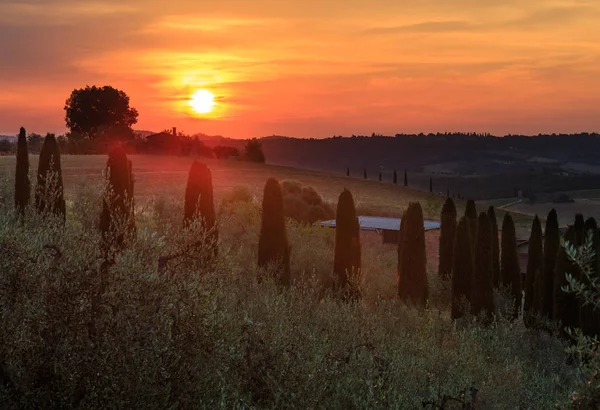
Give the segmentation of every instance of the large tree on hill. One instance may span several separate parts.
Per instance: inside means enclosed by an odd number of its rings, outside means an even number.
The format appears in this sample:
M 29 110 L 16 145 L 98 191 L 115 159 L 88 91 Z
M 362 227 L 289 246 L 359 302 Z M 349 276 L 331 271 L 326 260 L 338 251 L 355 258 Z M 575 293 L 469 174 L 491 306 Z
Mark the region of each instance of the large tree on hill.
M 526 326 L 531 327 L 535 321 L 534 316 L 539 313 L 537 309 L 541 295 L 542 286 L 541 281 L 543 266 L 543 235 L 540 221 L 537 214 L 533 220 L 528 247 L 528 259 L 525 284 L 524 318 Z
M 35 191 L 35 204 L 38 212 L 44 214 L 51 214 L 59 217 L 64 220 L 66 215 L 61 165 L 60 153 L 56 139 L 54 135 L 49 133 L 45 138 L 40 152 L 38 165 L 37 180 L 37 185 Z
M 87 138 L 92 139 L 103 137 L 109 137 L 119 139 L 133 139 L 132 125 L 137 124 L 138 113 L 136 109 L 131 107 L 129 96 L 124 92 L 109 86 L 98 87 L 94 86 L 86 86 L 85 88 L 73 90 L 64 107 L 66 124 L 72 133 L 82 135 Z
M 546 220 L 544 243 L 544 250 L 543 274 L 541 277 L 541 284 L 542 292 L 539 306 L 537 307 L 540 314 L 550 319 L 553 317 L 554 283 L 554 272 L 556 259 L 560 246 L 560 235 L 558 219 L 556 211 L 553 208 L 549 213 Z
M 492 267 L 493 245 L 491 224 L 487 213 L 483 212 L 479 215 L 477 237 L 475 243 L 474 268 L 474 274 L 471 289 L 471 313 L 476 316 L 483 312 L 489 319 L 494 311 L 493 289 L 492 278 Z
M 463 302 L 470 302 L 471 294 L 471 288 L 474 272 L 474 264 L 472 240 L 469 225 L 467 218 L 463 216 L 458 223 L 456 231 L 456 235 L 454 243 L 454 250 L 452 274 L 452 302 L 451 315 L 452 319 L 456 319 L 464 315 Z
M 291 281 L 290 264 L 290 256 L 291 248 L 288 242 L 286 230 L 282 191 L 279 182 L 273 178 L 269 178 L 266 183 L 264 190 L 262 205 L 262 217 L 258 248 L 258 266 L 262 268 L 271 267 L 275 267 L 278 282 L 284 286 L 289 286 Z
M 360 297 L 360 291 L 357 281 L 361 266 L 360 227 L 352 194 L 345 188 L 339 196 L 338 201 L 336 215 L 335 249 L 334 260 L 334 273 L 337 277 L 338 285 L 347 298 L 356 299 Z M 349 279 L 349 275 L 354 276 Z
M 515 227 L 514 222 L 510 214 L 506 213 L 503 220 L 502 229 L 500 277 L 503 285 L 509 289 L 514 300 L 514 312 L 515 318 L 519 314 L 521 307 L 522 300 L 521 281 L 521 275 L 517 248 Z
M 494 286 L 498 287 L 500 280 L 500 255 L 499 238 L 499 234 L 497 220 L 494 207 L 490 206 L 488 209 L 488 216 L 490 220 L 491 225 L 492 245 L 492 281 Z
M 23 214 L 26 206 L 29 204 L 30 196 L 29 166 L 27 141 L 25 129 L 21 127 L 18 138 L 17 147 L 16 162 L 15 185 L 15 207 L 19 215 Z
M 217 252 L 218 230 L 216 224 L 216 216 L 214 206 L 213 192 L 211 171 L 205 163 L 194 161 L 190 169 L 185 193 L 184 214 L 184 224 L 188 226 L 199 218 L 210 242 L 209 245 L 215 254 Z
M 106 169 L 106 184 L 103 196 L 103 206 L 101 214 L 99 227 L 106 246 L 111 247 L 121 247 L 126 238 L 132 238 L 136 233 L 134 210 L 134 181 L 132 171 L 132 164 L 128 159 L 124 149 L 120 146 L 115 146 L 109 151 Z
M 403 232 L 401 249 L 402 249 L 399 274 L 398 289 L 399 298 L 405 302 L 410 301 L 422 307 L 425 307 L 428 297 L 428 282 L 426 266 L 426 252 L 423 213 L 420 204 L 416 202 L 409 204 L 403 224 L 405 223 L 405 228 Z
M 456 233 L 457 217 L 456 207 L 452 198 L 447 198 L 443 206 L 441 213 L 441 221 L 439 247 L 439 265 L 438 274 L 444 279 L 450 279 L 452 272 L 452 268 L 454 248 L 454 242 Z
M 580 277 L 577 266 L 570 260 L 565 251 L 564 247 L 560 247 L 555 263 L 554 294 L 553 319 L 561 323 L 563 328 L 575 328 L 579 326 L 579 300 L 575 294 L 564 292 L 561 287 L 568 285 L 566 277 L 567 272 L 577 279 Z M 576 246 L 576 230 L 574 226 L 570 226 L 567 231 L 564 237 L 564 242 Z M 568 337 L 564 332 L 564 336 Z

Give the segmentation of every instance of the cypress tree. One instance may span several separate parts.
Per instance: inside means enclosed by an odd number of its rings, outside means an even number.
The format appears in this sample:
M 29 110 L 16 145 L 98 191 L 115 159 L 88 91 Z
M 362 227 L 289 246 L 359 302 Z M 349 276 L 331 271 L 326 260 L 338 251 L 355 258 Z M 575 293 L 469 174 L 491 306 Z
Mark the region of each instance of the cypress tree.
M 494 287 L 498 287 L 500 282 L 500 263 L 499 234 L 496 215 L 494 207 L 490 206 L 488 209 L 488 217 L 490 220 L 491 225 L 492 247 L 492 279 Z
M 406 209 L 403 213 L 401 220 L 398 238 L 397 253 L 398 257 L 397 274 L 399 279 L 401 275 L 401 269 L 402 253 L 404 241 L 404 234 L 407 222 L 406 217 L 407 213 Z
M 538 313 L 537 306 L 539 306 L 540 290 L 542 288 L 541 281 L 543 266 L 543 235 L 540 221 L 537 214 L 533 221 L 529 242 L 528 251 L 528 260 L 526 274 L 524 307 L 525 315 L 524 319 L 526 326 L 531 327 L 534 323 L 534 316 Z
M 405 223 L 406 221 L 405 229 L 403 233 L 401 249 L 402 249 L 398 286 L 398 295 L 401 300 L 405 302 L 410 301 L 422 307 L 425 307 L 428 297 L 428 282 L 426 266 L 426 252 L 423 213 L 420 204 L 415 202 L 409 204 L 406 214 Z
M 471 232 L 471 238 L 474 240 L 477 236 L 477 222 L 478 216 L 476 206 L 474 200 L 468 200 L 466 206 L 465 211 L 465 215 L 469 223 L 469 227 Z
M 408 181 L 407 172 L 405 169 L 404 176 L 404 186 L 407 187 L 408 185 Z
M 285 218 L 283 206 L 283 195 L 279 182 L 273 178 L 269 178 L 266 183 L 264 190 L 262 205 L 262 216 L 260 233 L 258 247 L 258 266 L 262 268 L 270 266 L 275 266 L 278 275 L 277 279 L 283 286 L 287 286 L 291 283 L 290 270 L 290 254 L 291 248 L 288 242 L 286 231 Z
M 430 177 L 429 186 L 429 190 L 431 194 L 433 191 L 433 186 L 432 177 Z
M 364 168 L 364 179 L 368 179 L 367 174 L 366 168 Z
M 471 235 L 467 218 L 463 216 L 458 223 L 456 231 L 456 235 L 454 243 L 454 251 L 452 275 L 452 301 L 451 316 L 453 320 L 462 317 L 465 312 L 462 309 L 464 301 L 470 302 L 471 294 L 471 284 L 474 273 L 474 264 Z
M 485 311 L 486 318 L 490 318 L 494 311 L 494 307 L 492 277 L 492 264 L 493 248 L 491 224 L 487 213 L 483 212 L 479 215 L 477 237 L 475 243 L 474 268 L 474 274 L 471 289 L 471 313 L 476 316 Z
M 585 223 L 584 216 L 581 214 L 576 214 L 575 216 L 575 220 L 574 225 L 576 238 L 574 243 L 573 244 L 577 247 L 583 245 L 585 238 Z
M 575 328 L 579 326 L 579 302 L 575 294 L 564 292 L 562 287 L 567 285 L 566 273 L 570 273 L 576 278 L 579 276 L 575 265 L 568 257 L 563 246 L 561 246 L 557 255 L 555 264 L 554 291 L 553 319 L 560 322 L 563 328 Z M 574 226 L 570 226 L 567 231 L 564 238 L 565 242 L 574 245 L 576 241 L 576 230 Z M 567 336 L 565 332 L 563 336 Z
M 397 184 L 397 174 L 396 170 L 394 170 L 393 177 L 393 182 L 396 186 Z
M 356 299 L 360 298 L 360 290 L 357 285 L 356 281 L 351 281 L 348 275 L 357 276 L 360 272 L 361 266 L 360 227 L 352 194 L 345 188 L 339 196 L 337 207 L 336 216 L 335 248 L 334 263 L 334 273 L 338 280 L 338 285 L 347 298 Z
M 517 249 L 515 228 L 513 220 L 509 213 L 506 213 L 503 220 L 502 229 L 500 277 L 503 285 L 509 288 L 514 299 L 514 316 L 518 316 L 521 306 L 522 299 L 521 282 L 521 275 Z
M 450 191 L 451 190 L 447 189 L 447 194 L 446 195 L 448 198 L 451 197 Z
M 439 245 L 439 267 L 438 274 L 444 279 L 450 279 L 452 272 L 452 268 L 454 248 L 454 242 L 456 233 L 457 219 L 457 214 L 454 202 L 451 198 L 447 198 L 443 206 L 441 214 L 440 240 Z
M 583 306 L 583 301 L 579 298 L 580 308 L 580 324 L 581 328 L 586 335 L 595 336 L 600 334 L 600 312 L 594 309 L 592 305 L 587 305 Z M 594 272 L 598 273 L 598 254 L 600 241 L 598 227 L 596 220 L 592 217 L 585 220 L 584 231 L 584 243 L 585 245 L 588 235 L 592 234 L 592 247 L 595 251 L 595 255 L 591 262 Z M 581 280 L 585 281 L 589 284 L 582 275 Z
M 194 161 L 190 169 L 185 193 L 184 214 L 184 225 L 189 226 L 195 219 L 200 218 L 202 226 L 205 230 L 209 239 L 211 248 L 215 254 L 217 252 L 218 230 L 216 224 L 216 216 L 214 206 L 213 192 L 211 172 L 206 164 Z
M 110 247 L 121 247 L 126 237 L 132 237 L 136 234 L 134 211 L 134 187 L 133 176 L 131 168 L 131 163 L 128 159 L 124 150 L 121 146 L 116 146 L 109 151 L 106 169 L 107 182 L 105 191 L 103 195 L 103 208 L 101 213 L 99 225 L 105 244 Z
M 65 220 L 66 214 L 66 209 L 63 190 L 63 184 L 61 166 L 60 153 L 58 145 L 54 134 L 48 133 L 44 140 L 40 151 L 37 176 L 37 184 L 35 192 L 35 202 L 37 211 L 42 214 L 49 214 L 57 216 Z
M 27 205 L 29 204 L 30 196 L 29 164 L 28 157 L 28 148 L 25 128 L 21 127 L 18 138 L 16 160 L 15 187 L 15 207 L 19 215 L 23 214 Z
M 542 291 L 539 309 L 540 313 L 549 319 L 553 319 L 554 291 L 554 272 L 557 255 L 560 247 L 560 235 L 558 219 L 556 211 L 552 208 L 547 217 L 545 229 L 543 274 L 541 280 Z
M 379 182 L 382 182 L 382 173 L 383 172 L 379 171 Z
M 349 166 L 346 171 L 346 176 L 348 176 L 349 178 L 350 174 Z

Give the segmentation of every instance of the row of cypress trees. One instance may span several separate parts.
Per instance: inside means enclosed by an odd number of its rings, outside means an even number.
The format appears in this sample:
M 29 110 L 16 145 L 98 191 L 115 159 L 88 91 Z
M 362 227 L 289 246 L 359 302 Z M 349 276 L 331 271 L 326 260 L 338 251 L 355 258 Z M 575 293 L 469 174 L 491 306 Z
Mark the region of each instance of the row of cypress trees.
M 66 214 L 59 147 L 54 135 L 49 133 L 44 139 L 39 156 L 36 185 L 34 193 L 34 202 L 37 213 L 53 215 L 65 220 Z M 16 161 L 15 186 L 15 208 L 18 215 L 22 216 L 30 202 L 30 192 L 31 186 L 29 178 L 29 163 L 27 142 L 25 129 L 21 127 L 18 138 Z
M 397 172 L 394 168 L 393 177 L 393 184 L 397 184 L 398 182 Z M 404 172 L 404 187 L 408 186 L 408 177 L 406 169 Z M 368 179 L 368 177 L 366 168 L 364 168 L 363 173 L 363 177 L 364 179 Z M 378 177 L 380 183 L 381 181 L 382 183 L 382 174 L 380 170 Z M 348 167 L 346 170 L 346 176 L 350 177 L 350 170 Z M 430 177 L 430 189 L 432 189 L 432 182 Z

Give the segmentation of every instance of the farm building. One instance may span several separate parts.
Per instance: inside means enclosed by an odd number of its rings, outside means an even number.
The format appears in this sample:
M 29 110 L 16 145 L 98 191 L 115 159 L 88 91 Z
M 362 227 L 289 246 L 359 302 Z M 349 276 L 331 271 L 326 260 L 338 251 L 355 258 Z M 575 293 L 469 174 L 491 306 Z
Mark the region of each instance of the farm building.
M 376 232 L 381 235 L 384 244 L 397 244 L 401 220 L 400 218 L 364 216 L 358 216 L 360 229 L 366 231 L 371 231 Z M 436 230 L 440 228 L 440 222 L 425 220 L 424 225 L 425 231 Z M 330 227 L 335 228 L 336 220 L 329 220 L 320 222 L 322 227 Z

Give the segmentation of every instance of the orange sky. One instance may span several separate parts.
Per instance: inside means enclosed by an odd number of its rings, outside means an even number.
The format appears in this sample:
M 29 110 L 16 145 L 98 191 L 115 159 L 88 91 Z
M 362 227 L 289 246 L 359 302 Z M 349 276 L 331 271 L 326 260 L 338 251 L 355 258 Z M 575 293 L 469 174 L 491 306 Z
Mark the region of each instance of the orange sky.
M 140 115 L 136 129 L 159 130 L 173 126 L 187 133 L 201 132 L 236 137 L 264 136 L 273 134 L 306 137 L 376 133 L 455 131 L 515 133 L 600 131 L 600 0 L 202 0 L 0 0 L 0 133 L 15 134 L 21 125 L 34 132 L 64 132 L 64 102 L 73 89 L 91 85 L 111 85 L 127 92 Z M 218 97 L 216 111 L 204 116 L 193 115 L 186 100 L 199 88 L 209 89 Z

